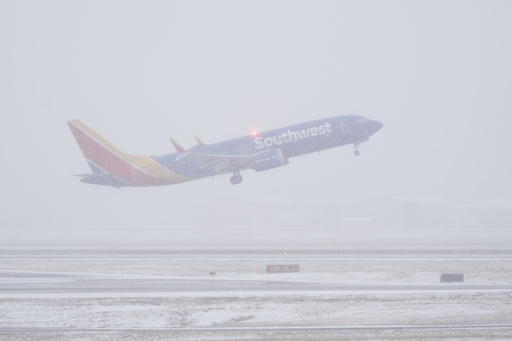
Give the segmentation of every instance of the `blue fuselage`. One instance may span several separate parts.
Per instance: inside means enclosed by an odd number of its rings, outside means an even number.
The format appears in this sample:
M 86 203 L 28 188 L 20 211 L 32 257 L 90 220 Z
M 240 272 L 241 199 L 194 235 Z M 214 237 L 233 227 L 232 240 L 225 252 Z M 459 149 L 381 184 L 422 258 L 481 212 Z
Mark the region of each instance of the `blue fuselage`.
M 202 144 L 189 149 L 188 152 L 204 155 L 217 155 L 232 156 L 255 155 L 266 151 L 279 149 L 286 160 L 293 157 L 350 144 L 357 145 L 365 141 L 382 127 L 383 123 L 360 116 L 337 116 L 294 125 L 208 145 Z M 217 171 L 211 168 L 205 168 L 193 160 L 189 160 L 185 162 L 175 162 L 179 158 L 180 152 L 151 158 L 171 171 L 191 177 L 202 177 L 231 172 L 237 170 Z

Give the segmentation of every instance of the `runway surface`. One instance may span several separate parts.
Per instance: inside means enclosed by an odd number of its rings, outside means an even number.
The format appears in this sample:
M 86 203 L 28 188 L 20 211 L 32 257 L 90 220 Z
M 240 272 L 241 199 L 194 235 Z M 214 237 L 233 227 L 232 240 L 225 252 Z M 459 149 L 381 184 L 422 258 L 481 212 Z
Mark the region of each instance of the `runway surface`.
M 52 293 L 114 293 L 121 292 L 125 293 L 190 292 L 274 291 L 345 291 L 350 290 L 375 291 L 396 290 L 400 291 L 439 290 L 512 290 L 512 284 L 476 285 L 468 284 L 406 285 L 345 284 L 335 283 L 315 283 L 284 281 L 225 280 L 209 279 L 171 279 L 149 278 L 143 279 L 124 276 L 112 278 L 114 276 L 63 274 L 15 271 L 0 271 L 0 294 L 24 293 L 29 294 Z
M 261 340 L 286 339 L 299 341 L 357 339 L 388 340 L 410 339 L 447 340 L 509 340 L 512 332 L 512 252 L 505 250 L 443 250 L 433 251 L 331 250 L 285 251 L 222 251 L 122 250 L 40 250 L 36 252 L 25 250 L 11 250 L 0 254 L 0 338 L 7 340 L 129 339 L 176 340 L 240 339 Z M 269 264 L 300 264 L 300 273 L 267 274 L 264 268 Z M 464 283 L 440 283 L 440 273 L 464 273 Z

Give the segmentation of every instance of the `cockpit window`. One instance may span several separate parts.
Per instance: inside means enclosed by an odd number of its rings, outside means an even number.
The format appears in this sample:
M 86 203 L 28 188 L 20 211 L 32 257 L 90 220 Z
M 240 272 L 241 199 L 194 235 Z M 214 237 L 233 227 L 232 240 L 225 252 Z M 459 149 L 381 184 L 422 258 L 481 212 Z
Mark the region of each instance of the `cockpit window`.
M 355 121 L 358 123 L 362 123 L 367 121 L 369 119 L 365 117 L 360 117 L 362 118 L 359 118 Z

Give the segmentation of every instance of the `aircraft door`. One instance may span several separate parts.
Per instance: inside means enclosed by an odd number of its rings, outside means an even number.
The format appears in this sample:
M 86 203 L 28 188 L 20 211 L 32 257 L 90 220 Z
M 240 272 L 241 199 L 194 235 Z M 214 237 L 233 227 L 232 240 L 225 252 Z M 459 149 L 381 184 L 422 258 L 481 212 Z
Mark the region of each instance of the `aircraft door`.
M 349 124 L 347 119 L 342 119 L 341 121 L 341 125 L 343 133 L 349 133 L 350 131 L 350 129 Z

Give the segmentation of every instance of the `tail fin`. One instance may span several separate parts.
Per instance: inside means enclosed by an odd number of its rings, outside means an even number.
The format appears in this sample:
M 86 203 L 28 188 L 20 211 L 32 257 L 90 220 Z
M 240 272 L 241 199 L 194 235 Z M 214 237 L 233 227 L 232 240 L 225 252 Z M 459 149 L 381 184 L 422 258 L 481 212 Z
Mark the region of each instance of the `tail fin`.
M 126 161 L 129 156 L 103 138 L 79 120 L 75 119 L 67 122 L 81 150 L 94 174 L 114 174 L 118 172 L 120 167 L 126 167 Z
M 107 185 L 115 187 L 134 186 L 153 186 L 171 184 L 190 180 L 191 179 L 171 172 L 155 161 L 152 157 L 145 155 L 136 155 L 126 154 L 103 138 L 79 120 L 75 119 L 67 122 L 81 150 L 94 174 L 79 175 L 82 182 L 93 184 Z

